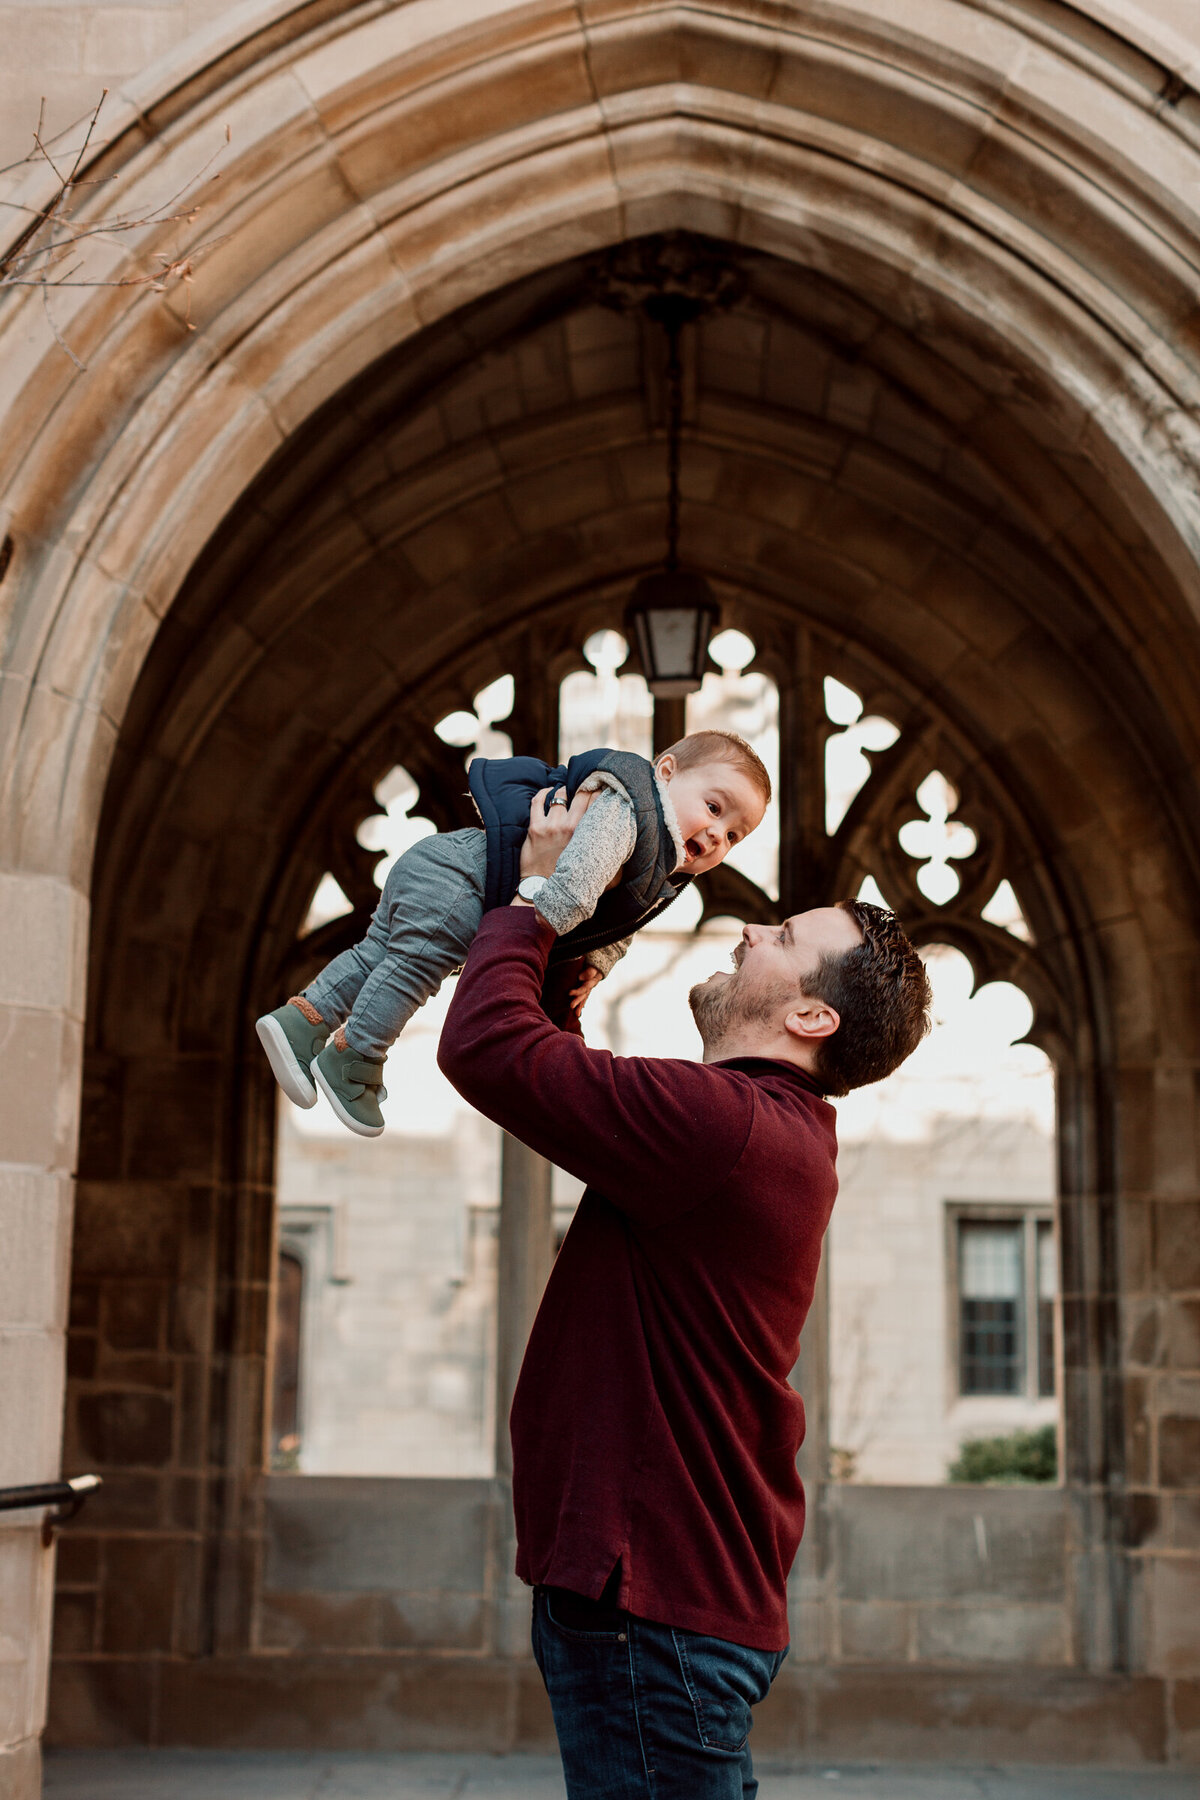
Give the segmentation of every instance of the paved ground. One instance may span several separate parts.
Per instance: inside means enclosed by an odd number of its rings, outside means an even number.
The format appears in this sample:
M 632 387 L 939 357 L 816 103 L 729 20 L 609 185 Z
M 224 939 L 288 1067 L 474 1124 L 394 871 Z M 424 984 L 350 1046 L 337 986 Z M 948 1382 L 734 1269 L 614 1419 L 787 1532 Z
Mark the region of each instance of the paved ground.
M 51 1752 L 46 1757 L 45 1800 L 565 1800 L 561 1776 L 556 1760 L 524 1756 L 388 1755 L 127 1751 L 123 1752 Z M 1200 1786 L 1196 1771 L 1103 1771 L 827 1765 L 785 1768 L 765 1762 L 760 1767 L 760 1800 L 1017 1800 L 1195 1800 Z

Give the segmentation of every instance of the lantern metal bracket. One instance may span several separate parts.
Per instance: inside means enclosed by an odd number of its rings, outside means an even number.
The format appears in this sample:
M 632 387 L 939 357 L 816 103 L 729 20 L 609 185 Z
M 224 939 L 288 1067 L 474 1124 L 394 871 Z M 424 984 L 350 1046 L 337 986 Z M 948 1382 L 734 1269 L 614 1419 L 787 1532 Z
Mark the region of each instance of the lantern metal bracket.
M 734 304 L 745 288 L 742 273 L 716 246 L 690 233 L 677 232 L 624 244 L 592 261 L 589 272 L 596 297 L 617 310 L 640 313 L 663 329 L 666 344 L 667 512 L 664 569 L 639 580 L 626 612 L 626 630 L 635 638 L 650 692 L 658 699 L 680 699 L 701 687 L 709 639 L 719 620 L 719 607 L 705 576 L 679 567 L 683 387 L 682 332 L 701 317 Z

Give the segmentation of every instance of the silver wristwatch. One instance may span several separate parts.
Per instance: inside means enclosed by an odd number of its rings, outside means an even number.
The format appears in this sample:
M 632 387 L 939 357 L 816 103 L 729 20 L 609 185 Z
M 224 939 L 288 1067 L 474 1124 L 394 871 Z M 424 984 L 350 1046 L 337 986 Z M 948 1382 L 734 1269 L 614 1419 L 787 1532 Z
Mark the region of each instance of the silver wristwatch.
M 531 903 L 535 903 L 548 878 L 541 875 L 530 875 L 520 881 L 517 891 L 521 898 Z

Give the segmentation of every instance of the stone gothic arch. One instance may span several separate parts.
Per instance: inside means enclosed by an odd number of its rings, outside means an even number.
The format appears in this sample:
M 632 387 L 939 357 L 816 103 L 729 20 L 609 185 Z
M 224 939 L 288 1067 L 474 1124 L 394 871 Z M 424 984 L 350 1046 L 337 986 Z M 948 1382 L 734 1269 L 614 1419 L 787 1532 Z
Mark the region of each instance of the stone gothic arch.
M 1186 1522 L 1199 1482 L 1186 1334 L 1197 1285 L 1194 1140 L 1198 657 L 1196 94 L 1156 48 L 1076 9 L 915 4 L 900 27 L 872 0 L 820 8 L 507 4 L 361 6 L 279 6 L 156 78 L 95 160 L 97 221 L 185 181 L 232 126 L 190 300 L 128 288 L 72 289 L 58 323 L 88 371 L 65 359 L 20 295 L 0 307 L 5 627 L 0 814 L 5 909 L 41 946 L 3 989 L 18 1032 L 14 1082 L 56 1097 L 13 1120 L 11 1159 L 29 1217 L 53 1218 L 63 1267 L 80 1082 L 85 940 L 91 931 L 75 1273 L 79 1383 L 68 1413 L 67 1456 L 108 1462 L 95 1577 L 69 1584 L 59 1717 L 96 1739 L 296 1729 L 282 1681 L 343 1681 L 336 1655 L 290 1668 L 255 1652 L 251 1614 L 263 1544 L 260 1442 L 270 1208 L 264 1086 L 242 1061 L 260 984 L 287 959 L 312 876 L 396 740 L 450 816 L 428 727 L 491 675 L 517 664 L 522 744 L 544 745 L 551 724 L 532 671 L 572 652 L 584 620 L 607 624 L 660 547 L 663 481 L 653 352 L 635 325 L 596 306 L 588 270 L 608 246 L 667 230 L 703 234 L 743 270 L 744 299 L 694 335 L 687 378 L 683 543 L 736 620 L 750 615 L 798 744 L 826 654 L 909 727 L 840 847 L 851 871 L 858 839 L 899 806 L 910 745 L 933 742 L 968 806 L 1005 834 L 1045 968 L 1042 1007 L 1072 1068 L 1063 1163 L 1078 1215 L 1065 1318 L 1076 1422 L 1070 1498 L 1074 1668 L 1098 1672 L 1060 1702 L 1104 1717 L 1108 1753 L 1179 1754 L 1197 1691 L 1197 1645 L 1177 1595 L 1199 1580 Z M 486 1742 L 512 1741 L 511 1708 L 526 1676 L 500 1628 L 458 1662 Z M 58 1394 L 61 1287 L 43 1276 L 36 1320 L 15 1348 L 45 1417 Z M 434 1674 L 376 1649 L 372 1678 L 407 1720 L 443 1707 Z M 784 890 L 802 904 L 812 883 L 803 795 L 788 812 Z M 131 1560 L 152 1571 L 159 1609 L 137 1620 L 114 1598 Z M 41 1422 L 29 1479 L 54 1472 L 56 1430 Z M 1012 1689 L 1006 1716 L 1039 1742 L 1030 1700 Z M 243 1727 L 222 1711 L 232 1691 L 258 1695 Z

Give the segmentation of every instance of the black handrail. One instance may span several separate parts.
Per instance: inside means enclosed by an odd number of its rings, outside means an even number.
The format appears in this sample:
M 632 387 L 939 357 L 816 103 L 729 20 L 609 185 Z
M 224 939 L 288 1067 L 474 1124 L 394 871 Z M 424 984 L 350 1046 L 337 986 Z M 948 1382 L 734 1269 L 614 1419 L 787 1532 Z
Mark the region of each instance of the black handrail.
M 43 1539 L 48 1543 L 54 1524 L 64 1523 L 76 1515 L 90 1494 L 102 1485 L 102 1478 L 92 1473 L 61 1481 L 0 1488 L 0 1512 L 48 1506 L 60 1509 L 48 1515 L 43 1525 Z

